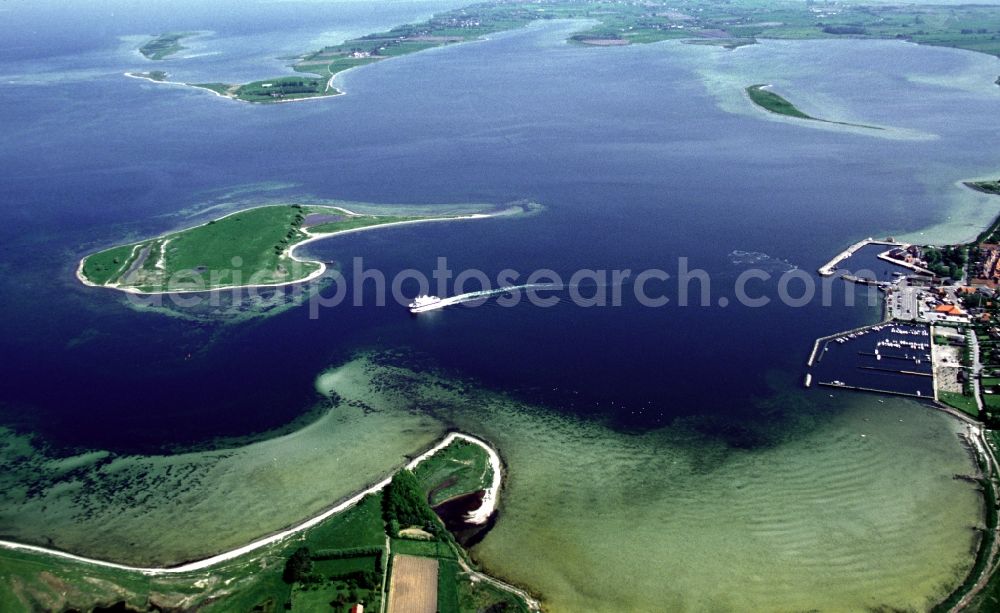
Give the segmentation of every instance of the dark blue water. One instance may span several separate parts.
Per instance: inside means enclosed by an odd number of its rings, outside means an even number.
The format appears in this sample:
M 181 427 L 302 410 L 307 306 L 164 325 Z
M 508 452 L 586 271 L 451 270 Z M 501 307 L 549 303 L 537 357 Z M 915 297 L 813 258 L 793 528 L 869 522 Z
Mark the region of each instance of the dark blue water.
M 771 121 L 754 113 L 729 113 L 717 106 L 720 85 L 703 81 L 704 71 L 732 71 L 731 61 L 787 75 L 788 43 L 723 56 L 721 50 L 662 45 L 621 49 L 583 49 L 561 44 L 571 27 L 561 23 L 395 60 L 346 75 L 339 99 L 278 106 L 248 106 L 187 89 L 156 86 L 120 76 L 126 70 L 151 69 L 117 37 L 166 30 L 215 30 L 197 50 L 228 49 L 227 54 L 170 61 L 168 70 L 198 75 L 243 75 L 249 64 L 230 50 L 264 58 L 251 32 L 285 50 L 329 32 L 366 26 L 386 17 L 355 5 L 308 3 L 231 11 L 197 6 L 174 20 L 174 9 L 126 10 L 110 21 L 102 10 L 75 7 L 56 20 L 50 10 L 13 7 L 22 31 L 7 42 L 0 69 L 0 111 L 5 127 L 0 155 L 0 293 L 4 301 L 0 340 L 6 370 L 0 382 L 0 422 L 40 433 L 52 445 L 144 450 L 204 443 L 221 436 L 250 435 L 286 425 L 314 405 L 313 379 L 320 370 L 362 348 L 402 348 L 423 363 L 561 410 L 600 417 L 624 428 L 654 427 L 684 415 L 740 423 L 763 419 L 760 407 L 779 388 L 797 385 L 813 338 L 872 319 L 877 309 L 844 307 L 853 286 L 834 284 L 826 307 L 818 297 L 799 308 L 778 301 L 778 277 L 788 261 L 809 273 L 851 241 L 885 230 L 915 230 L 945 219 L 941 203 L 952 182 L 1000 163 L 995 152 L 966 146 L 996 136 L 992 90 L 955 90 L 898 78 L 900 72 L 982 70 L 984 60 L 951 51 L 856 41 L 798 49 L 795 77 L 837 96 L 852 114 L 938 135 L 936 139 L 903 142 Z M 551 269 L 567 277 L 580 268 L 677 271 L 680 257 L 712 278 L 708 306 L 680 306 L 676 289 L 665 308 L 644 308 L 627 291 L 620 307 L 581 308 L 564 299 L 552 308 L 459 307 L 414 320 L 402 307 L 337 307 L 311 320 L 307 307 L 233 326 L 131 311 L 119 294 L 81 287 L 72 276 L 79 257 L 128 236 L 147 236 L 201 219 L 177 217 L 176 212 L 215 204 L 333 198 L 386 203 L 541 202 L 546 210 L 532 217 L 409 227 L 354 235 L 308 247 L 315 256 L 347 262 L 357 255 L 389 277 L 408 267 L 429 273 L 443 255 L 455 271 L 476 267 L 492 278 L 502 269 Z M 748 293 L 773 297 L 766 307 L 739 306 L 734 286 L 745 265 L 733 262 L 733 250 L 761 252 L 770 280 L 749 283 Z M 828 76 L 831 64 L 864 73 L 861 90 Z M 402 19 L 438 5 L 396 5 Z M 862 67 L 873 52 L 887 59 L 874 70 Z

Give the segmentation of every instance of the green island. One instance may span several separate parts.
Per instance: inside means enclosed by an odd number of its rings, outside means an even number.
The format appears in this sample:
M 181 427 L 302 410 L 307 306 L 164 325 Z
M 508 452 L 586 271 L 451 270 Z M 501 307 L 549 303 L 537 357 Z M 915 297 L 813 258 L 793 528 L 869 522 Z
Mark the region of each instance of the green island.
M 277 286 L 305 282 L 319 277 L 326 269 L 327 263 L 295 257 L 294 250 L 305 243 L 352 231 L 394 224 L 465 219 L 480 219 L 499 214 L 516 214 L 520 209 L 516 207 L 501 212 L 451 215 L 383 215 L 361 214 L 340 206 L 294 204 L 290 205 L 269 205 L 238 211 L 194 227 L 107 249 L 88 255 L 79 262 L 77 278 L 86 285 L 111 288 L 136 293 L 171 293 L 204 291 L 253 286 Z
M 787 0 L 767 0 L 759 2 L 721 3 L 704 0 L 684 0 L 677 2 L 655 0 L 639 3 L 621 3 L 610 0 L 539 0 L 531 3 L 491 1 L 443 12 L 422 23 L 402 25 L 302 54 L 290 66 L 298 75 L 284 75 L 242 83 L 188 83 L 232 99 L 256 103 L 273 103 L 330 96 L 342 93 L 333 86 L 333 77 L 343 71 L 422 50 L 478 39 L 491 34 L 516 29 L 533 22 L 558 19 L 590 20 L 596 24 L 569 37 L 573 44 L 601 47 L 652 43 L 673 40 L 732 49 L 764 39 L 824 39 L 847 38 L 902 40 L 922 44 L 957 48 L 1000 56 L 1000 6 L 978 5 L 892 5 L 834 2 L 820 4 Z M 144 45 L 141 50 L 152 59 L 160 59 L 177 51 L 183 34 L 165 34 Z
M 964 185 L 974 190 L 990 194 L 1000 195 L 1000 180 L 990 180 L 986 181 L 976 181 L 964 182 Z
M 764 89 L 769 86 L 765 84 L 757 84 L 747 87 L 745 90 L 753 102 L 759 106 L 773 113 L 786 116 L 810 120 L 817 120 L 817 118 L 811 116 L 801 111 L 785 98 L 771 91 Z
M 276 612 L 284 610 L 348 612 L 359 603 L 368 611 L 406 612 L 414 594 L 396 592 L 396 583 L 407 583 L 441 613 L 490 610 L 528 613 L 538 606 L 526 593 L 481 573 L 428 503 L 431 492 L 452 486 L 455 495 L 473 494 L 486 487 L 481 478 L 483 465 L 490 465 L 486 447 L 457 437 L 410 469 L 399 469 L 384 488 L 375 488 L 352 505 L 303 530 L 205 568 L 169 572 L 110 567 L 39 551 L 0 548 L 0 567 L 11 580 L 0 585 L 0 610 L 7 612 L 50 610 L 119 610 L 123 611 L 172 610 Z
M 141 78 L 156 82 L 165 82 L 169 75 L 165 71 L 155 70 L 154 71 L 136 72 L 129 72 L 125 75 L 135 78 Z
M 139 52 L 148 59 L 153 60 L 162 60 L 185 49 L 181 42 L 185 38 L 191 37 L 195 33 L 187 32 L 171 32 L 158 35 L 144 44 L 139 48 Z
M 780 115 L 824 123 L 858 127 L 876 130 L 882 130 L 883 128 L 875 126 L 828 120 L 814 117 L 803 112 L 785 98 L 767 89 L 768 84 L 756 84 L 747 87 L 745 90 L 752 102 L 767 111 Z

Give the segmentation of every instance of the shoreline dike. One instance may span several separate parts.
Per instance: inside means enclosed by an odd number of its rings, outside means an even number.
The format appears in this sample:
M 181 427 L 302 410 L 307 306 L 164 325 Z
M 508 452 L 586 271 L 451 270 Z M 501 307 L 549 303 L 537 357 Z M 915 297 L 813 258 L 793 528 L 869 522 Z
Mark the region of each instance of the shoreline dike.
M 208 287 L 146 291 L 133 287 L 122 287 L 119 283 L 99 284 L 88 279 L 83 271 L 86 259 L 104 250 L 96 251 L 83 256 L 78 262 L 75 273 L 77 280 L 85 286 L 90 287 L 116 290 L 129 294 L 145 296 L 194 294 L 222 291 L 275 288 L 284 287 L 308 283 L 321 277 L 328 269 L 327 264 L 321 261 L 301 258 L 294 253 L 298 248 L 316 241 L 352 233 L 411 224 L 484 219 L 510 215 L 509 208 L 495 213 L 473 213 L 442 217 L 431 217 L 393 222 L 318 234 L 310 233 L 307 227 L 301 230 L 308 237 L 286 248 L 282 254 L 299 263 L 319 265 L 317 270 L 302 278 L 274 283 L 254 283 L 222 285 L 217 287 Z M 199 228 L 228 217 L 256 209 L 282 205 L 260 205 L 231 212 L 224 215 L 184 229 L 173 231 L 122 246 L 135 245 Z M 326 208 L 338 211 L 350 216 L 368 215 L 354 212 L 340 206 L 308 205 L 317 208 Z M 371 214 L 372 217 L 385 216 Z
M 487 453 L 494 476 L 490 487 L 486 489 L 481 507 L 470 514 L 469 521 L 473 523 L 482 523 L 495 512 L 504 470 L 498 452 L 483 439 L 460 432 L 451 432 L 431 447 L 418 455 L 385 478 L 316 515 L 290 527 L 253 541 L 248 544 L 202 559 L 165 567 L 151 567 L 133 566 L 74 554 L 55 549 L 0 539 L 0 548 L 9 550 L 33 552 L 91 565 L 139 573 L 148 576 L 170 575 L 201 571 L 283 541 L 299 533 L 314 527 L 333 516 L 353 507 L 368 495 L 378 492 L 386 487 L 395 473 L 403 469 L 410 470 L 456 441 L 462 441 L 478 446 Z M 482 522 L 477 522 L 472 518 L 482 515 Z M 510 585 L 508 589 L 517 589 Z

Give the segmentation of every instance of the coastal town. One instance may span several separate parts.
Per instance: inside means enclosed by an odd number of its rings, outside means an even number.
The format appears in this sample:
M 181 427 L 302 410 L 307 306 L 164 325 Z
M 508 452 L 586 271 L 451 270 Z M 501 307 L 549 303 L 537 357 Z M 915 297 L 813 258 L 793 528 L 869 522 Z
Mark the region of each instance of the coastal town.
M 810 356 L 805 384 L 857 389 L 930 399 L 958 410 L 991 426 L 1000 419 L 1000 297 L 997 293 L 1000 282 L 1000 250 L 994 226 L 971 244 L 941 247 L 916 245 L 895 241 L 891 236 L 883 240 L 868 238 L 849 247 L 819 269 L 821 276 L 838 276 L 849 282 L 877 287 L 883 294 L 883 322 L 817 339 Z
M 996 456 L 1000 448 L 1000 254 L 1000 218 L 970 243 L 941 247 L 903 243 L 890 237 L 880 240 L 869 238 L 854 244 L 819 269 L 821 277 L 839 277 L 850 283 L 877 288 L 882 294 L 882 321 L 816 339 L 807 362 L 806 387 L 825 388 L 833 398 L 839 390 L 854 390 L 910 397 L 936 406 L 966 424 L 960 436 L 978 466 L 977 474 L 954 476 L 977 483 L 984 498 L 984 523 L 974 528 L 981 534 L 973 570 L 962 584 L 951 593 L 941 610 L 961 610 L 993 582 L 1000 550 L 997 515 L 1000 504 L 1000 478 Z

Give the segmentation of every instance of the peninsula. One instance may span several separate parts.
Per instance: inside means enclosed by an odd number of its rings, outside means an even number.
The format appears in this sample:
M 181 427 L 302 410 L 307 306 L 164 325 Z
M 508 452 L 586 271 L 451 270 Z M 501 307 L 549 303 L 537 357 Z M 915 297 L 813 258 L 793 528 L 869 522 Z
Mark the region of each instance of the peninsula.
M 533 3 L 487 2 L 440 13 L 421 23 L 402 25 L 302 54 L 290 64 L 293 73 L 241 83 L 207 82 L 186 84 L 211 91 L 222 96 L 251 103 L 275 103 L 332 96 L 342 93 L 332 85 L 334 76 L 346 70 L 436 47 L 475 40 L 491 34 L 516 29 L 537 21 L 560 19 L 587 20 L 593 22 L 570 36 L 570 42 L 591 47 L 613 47 L 673 40 L 733 49 L 765 39 L 819 39 L 852 38 L 904 40 L 914 43 L 958 48 L 1000 56 L 1000 40 L 993 33 L 1000 30 L 1000 6 L 976 5 L 939 6 L 838 4 L 819 6 L 787 0 L 765 3 L 720 3 L 707 0 L 692 0 L 679 5 L 661 0 L 639 3 L 621 3 L 610 0 L 541 0 Z M 149 59 L 160 60 L 182 49 L 180 42 L 188 33 L 160 35 L 139 49 Z
M 453 431 L 398 471 L 314 517 L 243 546 L 207 558 L 169 567 L 139 567 L 80 556 L 51 548 L 0 540 L 0 562 L 8 569 L 16 569 L 23 582 L 4 601 L 7 610 L 97 610 L 110 605 L 111 610 L 208 610 L 275 611 L 279 610 L 384 611 L 404 613 L 417 610 L 454 612 L 479 608 L 526 613 L 541 611 L 541 604 L 525 591 L 481 572 L 452 531 L 454 525 L 482 526 L 494 515 L 504 469 L 497 451 L 482 439 Z M 457 518 L 448 515 L 448 503 L 465 500 L 468 511 Z
M 990 194 L 1000 195 L 1000 180 L 989 180 L 985 181 L 976 181 L 964 182 L 964 185 L 974 190 Z
M 144 294 L 183 293 L 247 287 L 271 287 L 301 283 L 316 279 L 326 271 L 327 263 L 295 257 L 294 251 L 303 244 L 337 235 L 380 227 L 436 221 L 482 219 L 502 214 L 517 214 L 523 207 L 513 207 L 499 212 L 431 216 L 423 215 L 381 215 L 361 214 L 340 206 L 292 204 L 263 206 L 239 211 L 194 227 L 107 249 L 86 256 L 78 263 L 77 278 L 86 285 Z

